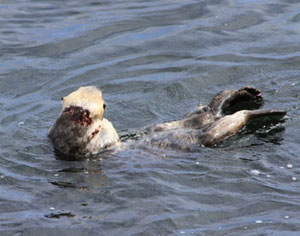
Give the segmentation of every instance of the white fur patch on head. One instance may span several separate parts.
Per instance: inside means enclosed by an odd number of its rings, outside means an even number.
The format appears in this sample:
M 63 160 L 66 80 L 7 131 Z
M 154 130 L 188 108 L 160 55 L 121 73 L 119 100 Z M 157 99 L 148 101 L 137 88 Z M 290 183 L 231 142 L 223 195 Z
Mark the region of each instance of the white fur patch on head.
M 62 110 L 63 110 L 68 107 L 73 106 L 77 106 L 89 110 L 89 111 L 93 117 L 97 117 L 102 118 L 104 111 L 104 103 L 100 89 L 97 88 L 93 86 L 88 86 L 84 87 L 81 87 L 75 91 L 63 98 L 62 105 Z

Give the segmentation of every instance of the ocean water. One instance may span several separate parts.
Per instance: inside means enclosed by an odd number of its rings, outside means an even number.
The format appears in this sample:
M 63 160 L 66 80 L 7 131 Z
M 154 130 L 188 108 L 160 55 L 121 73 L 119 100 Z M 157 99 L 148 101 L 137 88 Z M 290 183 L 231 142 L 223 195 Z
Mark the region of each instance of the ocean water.
M 300 101 L 300 2 L 291 0 L 259 1 L 254 0 L 200 1 L 191 0 L 137 1 L 126 0 L 90 1 L 45 1 L 27 0 L 7 1 L 0 2 L 0 227 L 0 235 L 299 235 L 300 227 Z M 223 89 L 237 89 L 247 84 L 260 89 L 265 99 L 265 108 L 283 109 L 288 112 L 286 122 L 278 128 L 266 128 L 250 134 L 239 135 L 216 148 L 204 148 L 191 152 L 137 145 L 91 160 L 70 162 L 57 159 L 47 137 L 48 130 L 60 112 L 60 98 L 81 86 L 94 85 L 101 88 L 109 109 L 105 114 L 122 136 L 134 133 L 149 125 L 179 119 L 186 113 L 194 110 L 199 103 L 207 104 L 215 93 Z

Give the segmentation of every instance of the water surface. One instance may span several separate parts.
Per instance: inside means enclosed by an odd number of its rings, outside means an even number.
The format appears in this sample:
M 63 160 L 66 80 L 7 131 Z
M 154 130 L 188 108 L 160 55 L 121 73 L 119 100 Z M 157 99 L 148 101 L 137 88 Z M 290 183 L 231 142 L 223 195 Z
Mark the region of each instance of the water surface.
M 300 167 L 299 163 L 300 125 L 299 99 L 300 95 L 300 5 L 298 1 L 287 0 L 267 1 L 217 1 L 168 0 L 160 1 L 48 1 L 2 1 L 0 7 L 0 172 L 0 235 L 7 235 L 257 235 L 298 235 L 300 230 Z M 254 134 L 242 135 L 218 148 L 202 148 L 193 152 L 161 149 L 149 146 L 132 148 L 84 162 L 70 162 L 57 160 L 47 137 L 48 130 L 60 111 L 60 98 L 83 85 L 93 85 L 101 87 L 108 106 L 105 116 L 112 122 L 120 134 L 133 133 L 148 125 L 181 118 L 187 112 L 194 110 L 198 103 L 208 103 L 214 94 L 223 89 L 236 89 L 248 84 L 262 90 L 265 98 L 265 107 L 288 110 L 288 118 L 284 125 L 285 130 L 263 129 Z

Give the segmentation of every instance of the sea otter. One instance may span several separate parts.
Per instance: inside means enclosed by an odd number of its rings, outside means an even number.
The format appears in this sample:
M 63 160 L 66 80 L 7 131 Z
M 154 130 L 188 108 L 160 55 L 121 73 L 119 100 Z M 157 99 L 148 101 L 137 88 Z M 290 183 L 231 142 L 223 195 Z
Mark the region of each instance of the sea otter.
M 188 114 L 181 120 L 155 125 L 145 129 L 141 136 L 141 140 L 145 140 L 151 144 L 161 147 L 173 147 L 182 149 L 189 144 L 195 144 L 205 146 L 213 146 L 230 136 L 235 134 L 251 121 L 261 117 L 277 120 L 285 116 L 287 112 L 279 110 L 254 110 L 263 105 L 263 98 L 259 90 L 247 86 L 237 90 L 224 90 L 218 93 L 207 106 L 199 105 L 197 110 Z M 101 91 L 94 86 L 89 86 L 80 88 L 62 99 L 62 109 L 60 114 L 53 126 L 51 128 L 48 136 L 52 142 L 55 150 L 60 154 L 67 156 L 83 156 L 92 154 L 96 154 L 104 150 L 114 148 L 120 145 L 120 138 L 113 126 L 107 119 L 103 118 L 103 114 L 106 106 L 103 100 Z

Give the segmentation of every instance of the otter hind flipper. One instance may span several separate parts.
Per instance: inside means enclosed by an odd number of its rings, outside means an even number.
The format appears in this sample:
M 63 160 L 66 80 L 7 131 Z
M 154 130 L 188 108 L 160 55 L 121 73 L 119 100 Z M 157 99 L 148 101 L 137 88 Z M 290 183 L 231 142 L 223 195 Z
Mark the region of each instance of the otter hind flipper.
M 263 105 L 263 98 L 261 94 L 261 91 L 255 88 L 247 86 L 245 86 L 238 90 L 225 90 L 221 91 L 217 94 L 214 97 L 210 103 L 209 106 L 212 110 L 214 114 L 219 115 L 228 115 L 244 109 L 249 110 L 257 109 Z
M 262 117 L 266 117 L 272 119 L 280 119 L 284 117 L 287 113 L 286 111 L 280 110 L 265 109 L 261 110 L 257 110 L 247 111 L 249 118 L 249 119 L 253 119 Z
M 286 111 L 278 110 L 269 110 L 263 109 L 265 110 L 258 110 L 248 111 L 248 120 L 246 126 L 246 131 L 249 132 L 254 132 L 262 128 L 270 127 L 271 126 L 285 121 L 284 117 L 287 115 Z
M 205 146 L 213 146 L 217 144 L 228 137 L 235 134 L 248 124 L 253 121 L 257 121 L 259 125 L 263 125 L 270 122 L 277 123 L 286 115 L 286 111 L 276 110 L 252 110 L 254 111 L 246 110 L 242 110 L 230 115 L 225 116 L 214 122 L 211 126 L 207 127 L 199 137 L 199 143 Z

